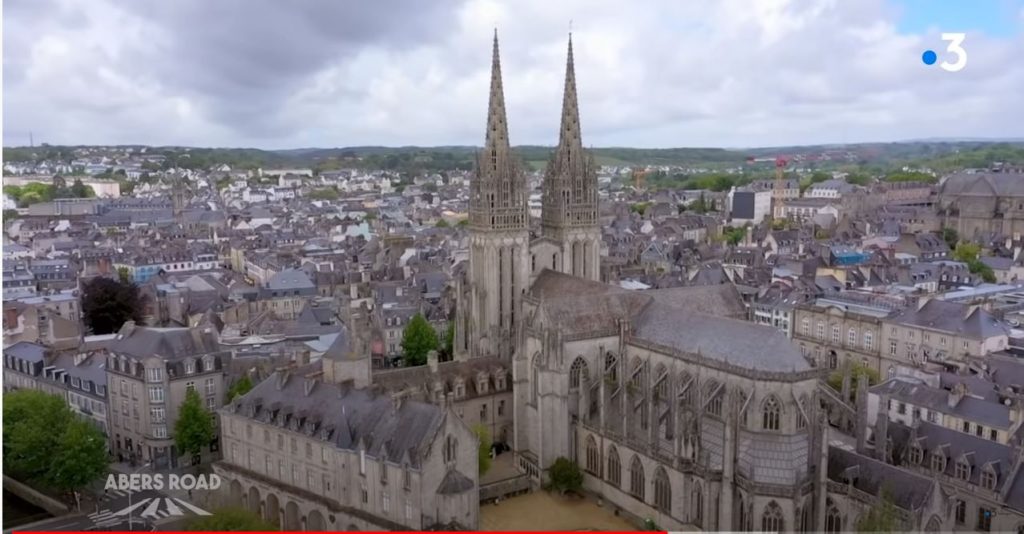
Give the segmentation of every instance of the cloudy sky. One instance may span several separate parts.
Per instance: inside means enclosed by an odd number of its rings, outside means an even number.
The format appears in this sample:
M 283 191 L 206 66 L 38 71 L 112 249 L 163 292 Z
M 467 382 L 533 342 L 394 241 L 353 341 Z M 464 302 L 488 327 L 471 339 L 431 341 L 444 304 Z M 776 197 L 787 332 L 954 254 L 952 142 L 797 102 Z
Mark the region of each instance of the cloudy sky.
M 316 146 L 480 144 L 483 139 L 493 27 L 499 28 L 510 132 L 514 144 L 552 144 L 556 140 L 568 30 L 573 32 L 584 141 L 592 146 L 759 146 L 900 140 L 941 137 L 1024 137 L 1024 0 L 538 0 L 331 1 L 327 0 L 6 0 L 3 11 L 3 145 L 27 145 L 30 130 L 37 144 L 130 144 L 288 148 Z M 921 52 L 934 48 L 941 62 L 949 58 L 941 32 L 966 32 L 967 68 L 954 74 L 922 63 Z

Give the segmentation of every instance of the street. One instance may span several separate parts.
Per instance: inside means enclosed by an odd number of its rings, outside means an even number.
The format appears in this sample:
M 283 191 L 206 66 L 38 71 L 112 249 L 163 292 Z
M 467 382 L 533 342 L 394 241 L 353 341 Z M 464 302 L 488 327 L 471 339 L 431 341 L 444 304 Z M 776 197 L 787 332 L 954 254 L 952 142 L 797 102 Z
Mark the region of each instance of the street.
M 127 531 L 131 530 L 144 531 L 155 530 L 154 524 L 168 518 L 184 518 L 209 515 L 207 511 L 193 504 L 184 498 L 170 496 L 160 491 L 148 490 L 131 493 L 120 490 L 110 490 L 103 496 L 95 509 L 91 511 L 83 509 L 82 513 L 48 520 L 30 525 L 32 531 Z M 128 523 L 131 516 L 131 527 Z M 23 526 L 19 531 L 25 531 Z

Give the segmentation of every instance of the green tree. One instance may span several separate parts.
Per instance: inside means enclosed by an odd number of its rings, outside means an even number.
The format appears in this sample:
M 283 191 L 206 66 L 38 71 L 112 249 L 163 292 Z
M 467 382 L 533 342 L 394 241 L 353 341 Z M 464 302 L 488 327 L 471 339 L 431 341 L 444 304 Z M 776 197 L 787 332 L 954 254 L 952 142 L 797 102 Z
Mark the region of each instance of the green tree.
M 871 180 L 869 176 L 865 174 L 859 173 L 852 173 L 846 176 L 846 182 L 850 184 L 862 186 L 866 186 Z
M 323 188 L 312 191 L 308 196 L 312 200 L 337 200 L 339 197 L 338 191 L 332 188 Z
M 866 514 L 861 517 L 856 526 L 858 532 L 897 532 L 902 530 L 896 507 L 894 503 L 891 491 L 886 487 L 881 492 L 879 504 L 871 507 Z
M 191 388 L 187 390 L 186 396 L 180 407 L 174 430 L 175 434 L 174 438 L 179 453 L 191 457 L 200 453 L 203 447 L 208 446 L 215 436 L 214 422 L 212 414 L 207 410 L 195 388 Z
M 227 392 L 227 397 L 226 401 L 230 403 L 236 398 L 244 395 L 250 391 L 253 387 L 253 384 L 248 374 L 245 374 L 230 386 Z
M 437 333 L 421 314 L 417 313 L 405 328 L 403 332 L 402 346 L 404 359 L 407 366 L 425 365 L 428 352 L 438 349 L 438 340 Z
M 77 198 L 90 198 L 95 197 L 95 190 L 90 186 L 84 185 L 80 179 L 75 179 L 70 189 L 70 196 Z
M 960 242 L 955 248 L 953 252 L 953 258 L 962 262 L 969 263 L 978 259 L 980 252 L 980 246 L 976 244 L 965 242 Z
M 18 390 L 3 394 L 3 468 L 5 472 L 24 479 L 46 482 L 51 463 L 58 454 L 60 445 L 59 438 L 73 416 L 63 398 L 36 390 Z
M 224 532 L 228 531 L 251 532 L 260 532 L 279 531 L 278 527 L 264 520 L 247 509 L 241 508 L 228 507 L 215 510 L 209 516 L 197 516 L 186 525 L 186 531 Z
M 17 210 L 13 209 L 4 209 L 2 215 L 3 221 L 12 221 L 18 219 L 20 215 Z
M 959 236 L 957 230 L 953 228 L 949 227 L 944 227 L 942 230 L 942 239 L 946 242 L 950 249 L 955 249 L 957 246 L 959 240 Z
M 124 266 L 120 266 L 117 270 L 119 281 L 123 284 L 131 284 L 133 280 L 132 274 L 128 268 Z
M 86 420 L 75 418 L 69 422 L 60 439 L 56 454 L 52 459 L 47 477 L 50 486 L 74 493 L 77 508 L 81 509 L 79 490 L 97 480 L 107 472 L 109 461 L 104 435 L 94 424 Z
M 464 228 L 469 226 L 469 222 L 468 218 L 464 218 L 459 220 L 456 226 L 460 228 Z
M 583 480 L 583 475 L 578 466 L 573 462 L 564 457 L 557 458 L 549 469 L 550 488 L 563 494 L 567 492 L 578 492 L 582 486 Z
M 492 444 L 488 430 L 484 425 L 479 424 L 474 427 L 474 431 L 479 439 L 478 453 L 479 475 L 481 478 L 489 469 L 491 465 L 491 456 L 490 456 Z
M 813 184 L 820 183 L 832 179 L 832 174 L 827 172 L 819 171 L 815 171 L 810 175 L 809 180 L 809 184 Z
M 708 211 L 708 207 L 706 202 L 705 197 L 703 192 L 701 192 L 697 200 L 693 202 L 693 211 L 699 214 L 703 214 Z
M 82 306 L 83 317 L 86 325 L 94 335 L 100 335 L 113 333 L 119 330 L 126 321 L 132 320 L 138 323 L 143 321 L 149 298 L 139 292 L 138 286 L 101 277 L 97 277 L 83 285 Z
M 650 203 L 644 202 L 638 202 L 640 203 L 635 203 L 630 206 L 630 210 L 638 214 L 642 217 L 645 213 Z
M 726 243 L 733 246 L 737 245 L 745 238 L 747 231 L 747 226 L 742 226 L 744 227 L 728 228 L 723 231 L 723 237 Z
M 447 228 L 450 226 L 448 222 L 444 219 L 442 218 L 437 221 L 435 225 L 438 228 Z
M 859 377 L 863 376 L 867 377 L 869 386 L 873 386 L 879 382 L 880 378 L 878 371 L 861 363 L 856 363 L 850 368 L 851 378 L 851 393 L 855 402 L 856 398 L 856 385 Z M 836 391 L 842 391 L 844 369 L 839 369 L 830 374 L 826 383 Z

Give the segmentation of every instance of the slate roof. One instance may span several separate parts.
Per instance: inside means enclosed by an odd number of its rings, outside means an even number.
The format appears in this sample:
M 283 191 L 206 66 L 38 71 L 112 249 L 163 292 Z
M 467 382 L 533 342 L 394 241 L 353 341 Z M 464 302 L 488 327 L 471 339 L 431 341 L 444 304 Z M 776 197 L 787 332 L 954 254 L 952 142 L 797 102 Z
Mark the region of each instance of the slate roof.
M 118 337 L 109 347 L 112 352 L 131 356 L 142 359 L 155 356 L 167 360 L 173 360 L 220 352 L 221 348 L 216 338 L 216 334 L 195 328 L 171 328 L 139 327 L 131 323 L 127 323 L 119 332 Z
M 635 321 L 635 336 L 640 339 L 719 361 L 755 370 L 782 372 L 804 371 L 811 368 L 796 346 L 782 333 L 775 329 L 745 321 L 684 312 L 670 306 L 656 302 L 650 304 Z
M 21 341 L 3 349 L 4 355 L 9 355 L 28 362 L 42 362 L 47 351 L 46 347 L 39 344 L 26 341 Z
M 915 429 L 909 430 L 911 443 L 907 443 L 908 449 L 916 442 L 923 449 L 922 467 L 930 470 L 932 454 L 937 451 L 941 451 L 947 459 L 944 473 L 951 477 L 955 477 L 955 463 L 964 457 L 972 468 L 968 480 L 972 484 L 979 485 L 983 466 L 989 466 L 994 469 L 997 476 L 996 489 L 1000 490 L 1007 485 L 1015 467 L 1016 455 L 1011 447 L 988 439 L 964 433 L 927 422 L 923 420 Z M 906 433 L 906 427 L 897 423 L 890 423 L 890 426 L 903 427 Z M 1021 510 L 1023 502 L 1017 502 L 1016 508 Z
M 894 504 L 905 510 L 914 510 L 924 507 L 933 492 L 933 480 L 886 463 L 845 449 L 829 446 L 827 472 L 829 479 L 842 483 L 852 483 L 855 488 L 875 496 L 881 496 L 883 489 L 891 492 Z
M 918 309 L 911 307 L 893 315 L 890 320 L 898 324 L 909 325 L 940 331 L 949 332 L 961 336 L 976 339 L 985 339 L 996 336 L 1007 334 L 1006 327 L 991 313 L 981 308 L 976 308 L 967 315 L 970 305 L 935 299 L 931 299 Z
M 287 371 L 276 371 L 247 394 L 237 399 L 225 409 L 261 422 L 272 423 L 317 437 L 341 449 L 355 451 L 364 446 L 367 455 L 397 463 L 403 462 L 407 453 L 411 467 L 419 467 L 428 446 L 443 424 L 446 414 L 442 407 L 411 400 L 404 401 L 397 406 L 390 396 L 378 393 L 375 389 L 359 389 L 347 384 L 324 383 L 309 377 L 297 376 Z

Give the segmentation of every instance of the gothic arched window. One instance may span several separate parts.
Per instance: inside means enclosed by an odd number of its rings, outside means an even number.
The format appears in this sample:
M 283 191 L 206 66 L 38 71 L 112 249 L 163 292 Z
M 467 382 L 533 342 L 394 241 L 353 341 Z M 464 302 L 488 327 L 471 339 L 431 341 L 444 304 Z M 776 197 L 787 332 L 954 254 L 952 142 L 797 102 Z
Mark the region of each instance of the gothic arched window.
M 577 357 L 572 363 L 570 371 L 570 390 L 577 390 L 580 388 L 581 384 L 586 385 L 589 377 L 586 361 L 581 357 Z
M 705 392 L 706 412 L 712 415 L 718 416 L 722 416 L 722 409 L 724 388 L 719 388 L 717 382 L 712 379 L 705 388 Z
M 691 516 L 693 524 L 698 527 L 702 527 L 703 511 L 703 491 L 700 483 L 699 482 L 694 485 L 691 495 L 691 503 L 692 509 Z
M 762 516 L 762 532 L 782 532 L 784 529 L 784 523 L 782 511 L 778 504 L 773 501 L 766 506 Z
M 762 426 L 764 430 L 779 430 L 780 426 L 780 414 L 781 408 L 778 400 L 774 395 L 770 395 L 764 402 L 762 409 L 763 420 L 762 421 Z
M 831 499 L 828 499 L 826 505 L 825 528 L 825 532 L 830 533 L 836 533 L 843 532 L 842 517 L 839 510 Z
M 655 474 L 654 487 L 654 503 L 656 508 L 660 511 L 667 514 L 671 514 L 671 484 L 666 472 L 663 467 L 658 467 Z
M 660 401 L 667 399 L 668 393 L 669 379 L 666 372 L 664 364 L 659 364 L 655 370 L 654 376 L 655 384 L 654 391 L 656 399 Z
M 630 469 L 630 486 L 629 490 L 632 495 L 643 501 L 645 497 L 645 478 L 643 466 L 638 456 L 634 455 L 631 462 Z
M 617 358 L 614 354 L 609 352 L 605 357 L 605 374 L 608 380 L 613 386 L 617 384 L 618 380 L 618 363 Z
M 691 406 L 693 401 L 693 395 L 692 393 L 696 384 L 689 373 L 683 372 L 680 377 L 679 382 L 679 392 L 678 397 L 681 406 Z
M 621 483 L 621 465 L 618 453 L 616 448 L 614 445 L 609 448 L 608 457 L 607 481 L 615 487 L 619 487 Z
M 585 448 L 586 466 L 586 470 L 591 473 L 597 475 L 599 474 L 600 466 L 600 453 L 593 435 L 587 437 Z

